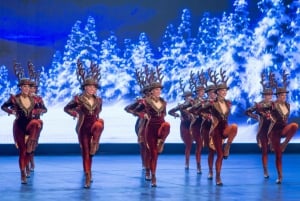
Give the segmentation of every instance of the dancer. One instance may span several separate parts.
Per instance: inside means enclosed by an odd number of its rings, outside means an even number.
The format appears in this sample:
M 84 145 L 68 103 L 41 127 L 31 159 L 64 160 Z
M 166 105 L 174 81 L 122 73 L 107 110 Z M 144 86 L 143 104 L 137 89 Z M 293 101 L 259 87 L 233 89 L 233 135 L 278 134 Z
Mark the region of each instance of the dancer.
M 203 147 L 207 147 L 208 149 L 208 165 L 209 169 L 208 178 L 210 181 L 213 177 L 213 168 L 214 156 L 215 152 L 214 147 L 210 147 L 210 138 L 211 140 L 210 131 L 212 123 L 212 117 L 211 108 L 207 106 L 206 110 L 201 109 L 203 110 L 200 112 L 198 112 L 198 109 L 202 107 L 202 105 L 207 105 L 214 102 L 216 97 L 216 93 L 215 92 L 216 88 L 215 85 L 210 85 L 206 87 L 205 92 L 207 93 L 207 97 L 204 102 L 196 104 L 189 110 L 193 114 L 201 116 L 202 120 L 201 129 L 200 127 L 200 132 L 202 139 L 203 143 Z
M 168 114 L 176 118 L 180 116 L 180 134 L 181 138 L 184 143 L 185 147 L 185 169 L 188 170 L 189 166 L 190 154 L 193 142 L 193 138 L 190 132 L 191 116 L 186 110 L 187 108 L 192 106 L 193 103 L 192 92 L 188 91 L 184 91 L 183 94 L 184 102 L 173 108 L 168 111 Z
M 144 104 L 140 104 L 135 113 L 141 118 L 147 120 L 146 124 L 143 128 L 147 147 L 146 151 L 146 155 L 147 160 L 146 165 L 146 177 L 151 172 L 151 187 L 157 187 L 156 178 L 156 171 L 158 158 L 158 154 L 162 152 L 164 147 L 164 143 L 170 131 L 170 124 L 165 121 L 166 111 L 166 107 L 167 103 L 161 96 L 161 90 L 163 87 L 161 83 L 162 82 L 161 69 L 157 67 L 156 69 L 157 75 L 150 76 L 152 80 L 148 79 L 149 85 L 150 96 L 146 98 Z
M 78 59 L 77 66 L 77 73 L 78 79 L 81 84 L 83 91 L 81 94 L 77 95 L 64 107 L 64 111 L 75 118 L 78 118 L 76 129 L 81 150 L 83 163 L 83 167 L 85 175 L 85 181 L 84 188 L 90 188 L 92 175 L 91 171 L 92 167 L 92 161 L 93 157 L 96 153 L 99 147 L 99 143 L 102 132 L 104 128 L 104 121 L 99 116 L 102 109 L 102 99 L 96 94 L 99 87 L 99 83 L 101 76 L 99 67 L 91 62 L 89 74 L 86 74 L 82 64 Z
M 200 132 L 203 119 L 200 115 L 194 113 L 190 113 L 192 120 L 190 126 L 190 132 L 194 140 L 196 145 L 195 152 L 197 168 L 197 174 L 201 174 L 202 173 L 201 166 L 201 153 L 203 144 L 203 140 L 202 136 Z M 204 103 L 205 99 L 205 85 L 207 84 L 207 80 L 205 78 L 203 71 L 200 74 L 198 71 L 197 76 L 198 80 L 194 78 L 194 75 L 191 71 L 190 78 L 190 83 L 192 83 L 193 87 L 194 88 L 196 93 L 196 97 L 193 102 L 193 105 L 201 104 Z
M 261 83 L 263 88 L 262 97 L 263 95 L 263 100 L 257 103 L 253 106 L 247 109 L 245 113 L 248 116 L 258 121 L 259 121 L 258 132 L 257 130 L 256 140 L 259 147 L 260 149 L 261 147 L 261 152 L 262 156 L 261 157 L 262 161 L 264 178 L 269 178 L 268 167 L 268 160 L 269 140 L 268 138 L 270 129 L 269 128 L 271 124 L 271 113 L 273 106 L 272 98 L 273 94 L 272 87 L 270 84 L 266 83 L 264 74 L 262 72 L 261 77 Z
M 34 69 L 34 65 L 30 62 L 28 62 L 28 66 L 29 76 L 32 83 L 31 82 L 30 88 L 30 92 L 29 90 L 30 96 L 32 96 L 33 97 L 35 101 L 37 106 L 37 110 L 39 110 L 39 112 L 32 117 L 40 122 L 41 126 L 40 132 L 37 137 L 37 144 L 43 127 L 43 122 L 40 118 L 40 116 L 47 112 L 47 109 L 42 98 L 42 97 L 37 94 L 38 90 L 38 87 L 40 79 L 40 74 Z M 34 171 L 35 166 L 34 157 L 34 152 L 32 152 L 29 157 L 29 162 L 26 169 L 27 175 Z
M 296 133 L 298 128 L 298 124 L 293 122 L 288 124 L 288 120 L 290 113 L 290 104 L 286 100 L 288 92 L 286 88 L 288 84 L 287 79 L 288 74 L 286 74 L 284 70 L 282 75 L 283 81 L 283 87 L 277 87 L 275 95 L 276 95 L 276 100 L 274 103 L 273 108 L 271 112 L 272 122 L 269 128 L 270 130 L 269 136 L 270 142 L 271 150 L 273 150 L 275 154 L 275 160 L 277 172 L 278 177 L 276 181 L 277 184 L 281 184 L 283 176 L 282 173 L 282 154 L 285 150 L 288 144 L 291 139 Z M 284 139 L 282 143 L 281 139 Z
M 30 86 L 32 83 L 30 79 L 24 76 L 24 70 L 19 63 L 14 63 L 14 71 L 19 81 L 19 85 L 21 92 L 15 95 L 11 95 L 7 101 L 2 104 L 1 109 L 8 113 L 10 115 L 15 115 L 16 117 L 13 124 L 13 133 L 15 144 L 19 151 L 19 166 L 21 174 L 21 184 L 27 184 L 27 178 L 26 167 L 29 161 L 30 156 L 35 150 L 37 145 L 38 139 L 39 134 L 42 127 L 41 121 L 35 118 L 36 115 L 40 115 L 41 111 L 36 100 L 30 94 Z
M 221 173 L 222 163 L 223 159 L 227 159 L 229 155 L 230 147 L 237 133 L 238 128 L 237 124 L 233 124 L 229 125 L 228 123 L 228 119 L 230 112 L 231 102 L 224 97 L 226 97 L 228 88 L 226 83 L 228 79 L 225 78 L 225 72 L 221 68 L 220 73 L 221 79 L 221 83 L 218 84 L 216 78 L 214 79 L 214 83 L 216 86 L 216 90 L 217 98 L 212 102 L 207 102 L 201 106 L 198 110 L 199 114 L 200 112 L 209 110 L 211 113 L 212 124 L 210 130 L 210 147 L 215 150 L 217 154 L 217 158 L 215 163 L 216 173 L 216 185 L 221 186 L 223 185 L 221 178 Z M 223 150 L 223 142 L 227 139 L 226 145 Z
M 148 88 L 150 87 L 141 85 L 143 97 L 139 98 L 137 98 L 135 102 L 128 105 L 124 108 L 126 112 L 132 114 L 137 117 L 137 120 L 135 126 L 135 131 L 137 136 L 140 149 L 140 153 L 142 162 L 142 166 L 143 170 L 146 169 L 146 146 L 145 142 L 144 129 L 143 129 L 146 124 L 146 120 L 142 118 L 141 118 L 137 115 L 135 115 L 135 109 L 141 106 L 140 105 L 140 104 L 144 104 L 145 98 L 149 97 L 150 93 Z M 146 180 L 150 180 L 150 176 L 148 175 L 146 175 Z

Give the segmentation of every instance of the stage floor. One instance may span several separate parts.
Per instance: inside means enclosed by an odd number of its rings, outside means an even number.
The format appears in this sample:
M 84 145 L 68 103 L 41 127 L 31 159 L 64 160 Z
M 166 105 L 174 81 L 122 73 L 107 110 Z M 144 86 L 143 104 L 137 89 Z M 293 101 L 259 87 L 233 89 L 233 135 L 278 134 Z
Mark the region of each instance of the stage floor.
M 157 172 L 157 188 L 151 187 L 150 182 L 144 180 L 144 173 L 142 169 L 139 155 L 105 155 L 99 154 L 94 157 L 93 172 L 93 182 L 90 189 L 83 189 L 84 176 L 82 169 L 81 157 L 79 155 L 43 156 L 35 156 L 36 169 L 28 180 L 28 184 L 21 184 L 17 156 L 0 156 L 1 175 L 0 184 L 0 201 L 51 201 L 56 200 L 75 201 L 110 200 L 114 201 L 157 200 L 165 200 L 176 201 L 193 200 L 250 201 L 254 200 L 273 201 L 300 201 L 300 154 L 285 154 L 283 157 L 283 180 L 282 184 L 276 184 L 276 171 L 273 153 L 269 155 L 269 169 L 270 179 L 264 179 L 261 162 L 259 154 L 231 154 L 228 159 L 223 161 L 222 178 L 224 186 L 216 186 L 214 180 L 208 180 L 207 154 L 202 154 L 202 174 L 197 174 L 194 154 L 191 158 L 190 168 L 187 172 L 184 167 L 184 155 L 163 154 L 159 156 Z

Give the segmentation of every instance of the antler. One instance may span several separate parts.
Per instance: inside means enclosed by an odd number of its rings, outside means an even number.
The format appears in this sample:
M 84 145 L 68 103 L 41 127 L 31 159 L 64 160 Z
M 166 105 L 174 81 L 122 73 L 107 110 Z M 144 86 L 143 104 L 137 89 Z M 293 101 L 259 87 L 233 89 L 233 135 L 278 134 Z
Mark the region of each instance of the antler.
M 98 83 L 101 79 L 101 74 L 100 70 L 101 70 L 99 66 L 100 65 L 94 64 L 96 63 L 91 62 L 90 67 L 90 73 L 93 79 L 97 81 Z
M 275 74 L 270 72 L 269 75 L 269 82 L 270 88 L 277 88 L 278 86 L 278 85 L 275 78 Z
M 282 75 L 283 82 L 283 86 L 286 88 L 288 85 L 288 76 L 289 74 L 285 72 L 287 71 L 283 70 Z
M 183 82 L 182 78 L 181 77 L 179 81 L 180 88 L 184 94 L 185 85 L 184 87 Z
M 194 77 L 195 74 L 191 71 L 190 74 L 190 80 L 189 78 L 190 87 L 191 91 L 195 91 L 195 90 L 197 86 L 197 82 Z
M 206 87 L 207 85 L 207 80 L 204 75 L 203 69 L 202 69 L 200 74 L 198 70 L 197 75 L 200 85 L 201 85 Z
M 263 89 L 267 88 L 267 86 L 265 82 L 266 75 L 265 75 L 263 71 L 261 74 L 261 79 L 260 84 L 262 85 Z
M 159 68 L 157 65 L 156 67 L 156 73 L 158 82 L 162 84 L 162 81 L 164 77 L 162 74 L 162 68 Z
M 19 81 L 20 81 L 20 79 L 24 77 L 24 70 L 21 66 L 20 63 L 14 62 L 13 69 L 14 67 L 14 72 Z
M 135 69 L 135 73 L 137 81 L 141 89 L 145 87 L 147 83 L 146 84 L 146 79 L 145 78 L 142 74 L 142 71 L 138 71 L 138 69 Z
M 77 78 L 81 85 L 84 83 L 85 79 L 85 73 L 82 62 L 78 59 L 77 64 L 77 69 L 76 74 L 77 72 Z
M 28 66 L 29 77 L 31 80 L 35 80 L 35 71 L 34 66 L 31 61 L 28 61 L 27 67 Z
M 208 69 L 208 74 L 211 82 L 216 86 L 217 86 L 218 82 L 218 77 L 217 79 L 218 73 L 215 72 L 217 71 L 213 71 L 210 69 Z
M 220 72 L 221 82 L 225 84 L 227 84 L 227 82 L 229 78 L 227 76 L 227 79 L 225 74 L 227 72 L 224 70 L 223 72 L 222 68 L 220 68 Z
M 150 71 L 147 64 L 146 66 L 145 64 L 144 69 L 144 71 L 146 83 L 147 81 L 149 85 L 151 82 L 153 82 L 154 78 L 154 76 L 153 71 Z

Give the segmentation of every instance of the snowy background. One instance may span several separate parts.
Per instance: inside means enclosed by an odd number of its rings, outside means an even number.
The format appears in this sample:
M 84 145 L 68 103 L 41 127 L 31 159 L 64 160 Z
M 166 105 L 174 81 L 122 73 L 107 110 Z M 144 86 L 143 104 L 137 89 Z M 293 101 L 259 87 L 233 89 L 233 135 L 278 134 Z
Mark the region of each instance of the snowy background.
M 40 140 L 41 143 L 70 143 L 77 142 L 77 137 L 75 131 L 75 120 L 63 112 L 63 108 L 74 95 L 80 93 L 80 87 L 76 75 L 76 63 L 78 59 L 82 60 L 87 68 L 91 61 L 98 64 L 101 68 L 102 79 L 99 94 L 103 99 L 103 110 L 100 116 L 105 120 L 105 127 L 102 138 L 102 142 L 121 143 L 136 142 L 136 136 L 134 132 L 134 126 L 136 118 L 124 111 L 124 107 L 140 95 L 140 89 L 136 81 L 134 73 L 136 69 L 140 69 L 147 65 L 152 70 L 157 66 L 162 68 L 164 77 L 163 83 L 164 87 L 162 96 L 167 100 L 169 110 L 181 101 L 181 91 L 178 84 L 181 77 L 187 87 L 190 72 L 207 71 L 211 69 L 218 71 L 222 68 L 226 72 L 230 89 L 226 97 L 234 102 L 230 121 L 240 125 L 236 142 L 255 142 L 257 123 L 245 117 L 244 111 L 256 101 L 261 99 L 260 73 L 265 72 L 274 72 L 279 85 L 282 84 L 282 71 L 289 73 L 288 100 L 291 104 L 291 120 L 300 123 L 299 119 L 300 39 L 300 1 L 262 0 L 256 5 L 260 12 L 259 19 L 251 20 L 247 0 L 237 0 L 232 3 L 233 12 L 224 12 L 218 17 L 209 12 L 203 13 L 197 24 L 192 24 L 193 20 L 191 10 L 182 7 L 179 24 L 165 24 L 165 31 L 161 33 L 161 43 L 155 47 L 146 32 L 141 32 L 137 38 L 127 38 L 123 41 L 118 41 L 118 36 L 112 31 L 106 39 L 99 39 L 97 32 L 97 18 L 92 15 L 86 16 L 86 20 L 78 20 L 73 23 L 63 49 L 57 49 L 49 66 L 35 66 L 41 73 L 39 91 L 49 111 L 43 116 L 44 126 Z M 8 98 L 10 93 L 17 94 L 16 80 L 11 78 L 11 66 L 7 66 L 0 63 L 0 96 L 1 104 Z M 0 143 L 12 143 L 12 124 L 14 117 L 6 114 L 2 111 L 0 115 L 1 126 L 0 131 Z M 171 133 L 167 142 L 181 142 L 179 135 L 179 120 L 169 116 L 165 119 L 171 123 Z M 300 142 L 299 133 L 292 142 Z M 191 30 L 194 26 L 198 27 L 196 33 Z M 25 62 L 22 67 L 27 67 Z

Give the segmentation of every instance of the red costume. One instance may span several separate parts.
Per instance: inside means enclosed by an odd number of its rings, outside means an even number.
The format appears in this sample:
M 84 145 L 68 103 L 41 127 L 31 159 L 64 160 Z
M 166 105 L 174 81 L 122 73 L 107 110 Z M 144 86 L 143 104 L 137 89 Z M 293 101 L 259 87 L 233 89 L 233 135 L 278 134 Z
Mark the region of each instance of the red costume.
M 76 126 L 76 130 L 81 149 L 82 156 L 83 162 L 83 167 L 86 179 L 84 187 L 89 188 L 92 180 L 91 178 L 92 160 L 99 147 L 99 143 L 102 132 L 104 128 L 104 121 L 99 116 L 102 109 L 102 99 L 95 95 L 97 87 L 99 87 L 96 79 L 99 79 L 93 75 L 91 77 L 85 78 L 83 75 L 82 80 L 83 82 L 82 87 L 85 91 L 81 94 L 76 96 L 64 107 L 64 111 L 75 118 L 78 117 L 77 125 Z M 82 67 L 82 63 L 78 62 L 78 68 L 79 76 L 82 76 L 81 72 L 83 71 Z M 91 65 L 92 72 L 99 69 L 93 68 L 93 64 Z M 95 76 L 99 76 L 96 71 Z
M 134 115 L 138 118 L 135 125 L 135 131 L 137 135 L 138 139 L 138 142 L 140 146 L 140 153 L 142 161 L 142 166 L 144 170 L 146 167 L 146 148 L 144 132 L 144 127 L 147 121 L 148 120 L 146 120 L 135 115 L 136 109 L 137 108 L 139 108 L 142 103 L 143 105 L 145 101 L 144 98 L 139 98 L 133 103 L 125 107 L 125 111 Z M 150 179 L 149 175 L 147 176 L 146 174 L 146 180 L 148 180 Z
M 208 94 L 208 98 L 203 101 L 200 101 L 192 106 L 193 107 L 189 108 L 189 112 L 193 113 L 193 114 L 201 117 L 202 121 L 200 130 L 200 134 L 202 139 L 203 147 L 208 147 L 208 162 L 209 170 L 208 179 L 212 179 L 213 177 L 213 169 L 214 155 L 215 151 L 213 145 L 211 148 L 210 144 L 211 136 L 210 137 L 210 132 L 212 124 L 212 114 L 210 106 L 205 109 L 202 108 L 202 106 L 211 104 L 214 102 L 215 98 L 215 89 L 216 89 L 214 85 L 209 85 L 204 91 Z M 201 108 L 201 112 L 197 111 Z
M 21 184 L 27 184 L 26 173 L 26 167 L 29 161 L 30 155 L 35 151 L 38 141 L 39 136 L 42 126 L 41 120 L 35 118 L 47 110 L 44 105 L 40 105 L 37 99 L 29 95 L 29 86 L 31 85 L 31 81 L 28 79 L 21 79 L 19 83 L 22 91 L 22 88 L 27 86 L 28 92 L 24 93 L 22 92 L 16 95 L 11 95 L 9 99 L 1 106 L 1 109 L 10 114 L 16 115 L 13 125 L 13 134 L 16 145 L 19 150 L 19 167 L 21 171 Z
M 230 146 L 237 133 L 238 126 L 235 124 L 228 125 L 228 117 L 230 112 L 231 102 L 225 99 L 225 96 L 227 92 L 228 87 L 224 84 L 219 84 L 217 87 L 216 92 L 218 96 L 215 101 L 206 103 L 199 108 L 199 112 L 210 110 L 212 117 L 212 124 L 210 130 L 210 147 L 215 150 L 217 154 L 217 158 L 215 163 L 216 171 L 216 185 L 223 185 L 221 178 L 221 173 L 222 163 L 223 159 L 227 159 L 229 154 Z M 227 139 L 226 145 L 223 150 L 223 144 L 225 139 Z
M 295 134 L 296 133 L 298 128 L 298 124 L 296 123 L 288 123 L 288 118 L 290 114 L 290 104 L 286 102 L 286 94 L 289 92 L 284 88 L 277 88 L 276 91 L 277 99 L 273 104 L 273 108 L 271 112 L 271 118 L 272 122 L 269 128 L 270 131 L 269 136 L 270 141 L 271 145 L 271 150 L 273 150 L 275 154 L 275 159 L 278 177 L 276 181 L 277 184 L 281 184 L 282 180 L 282 154 L 291 139 Z M 281 138 L 284 138 L 284 140 L 281 144 Z
M 268 169 L 268 152 L 269 138 L 268 140 L 269 132 L 269 128 L 271 124 L 271 113 L 273 106 L 273 104 L 271 99 L 272 93 L 273 95 L 272 89 L 268 88 L 265 88 L 263 92 L 264 100 L 263 100 L 251 107 L 246 110 L 246 115 L 250 117 L 259 121 L 259 126 L 256 137 L 258 146 L 261 148 L 262 154 L 262 161 L 264 173 L 264 178 L 269 178 Z M 270 98 L 268 101 L 268 96 L 270 96 Z
M 152 187 L 156 187 L 156 170 L 157 166 L 158 154 L 162 152 L 164 143 L 170 131 L 170 127 L 169 123 L 165 121 L 166 111 L 166 103 L 163 98 L 152 95 L 158 91 L 159 93 L 162 87 L 160 83 L 155 82 L 150 85 L 149 89 L 152 93 L 151 97 L 145 98 L 145 104 L 140 104 L 140 108 L 136 108 L 136 113 L 139 117 L 147 120 L 147 122 L 143 128 L 144 132 L 147 149 L 146 154 L 147 155 L 146 160 L 148 160 L 146 163 L 146 174 L 148 174 L 150 168 L 151 174 L 151 181 Z
M 173 108 L 168 111 L 168 114 L 176 118 L 176 117 L 180 117 L 181 120 L 180 125 L 180 135 L 185 145 L 185 168 L 189 170 L 189 166 L 190 154 L 193 142 L 193 136 L 192 136 L 190 131 L 191 119 L 191 115 L 187 112 L 187 108 L 192 106 L 193 102 L 192 98 L 191 100 L 192 93 L 190 92 L 184 92 L 183 96 L 185 100 L 184 103 L 180 104 L 177 106 Z M 180 112 L 180 116 L 178 113 L 176 112 Z

